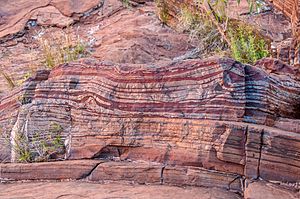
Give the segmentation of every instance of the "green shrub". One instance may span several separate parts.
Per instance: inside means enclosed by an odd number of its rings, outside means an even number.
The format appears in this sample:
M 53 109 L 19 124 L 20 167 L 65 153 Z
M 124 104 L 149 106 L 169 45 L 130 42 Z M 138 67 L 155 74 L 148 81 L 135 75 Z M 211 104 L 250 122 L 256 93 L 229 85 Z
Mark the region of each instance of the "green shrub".
M 61 131 L 62 133 L 63 129 L 61 125 L 54 122 L 50 124 L 49 132 L 48 136 L 43 133 L 36 133 L 35 137 L 32 138 L 32 152 L 35 153 L 34 157 L 34 161 L 39 161 L 37 162 L 43 161 L 47 161 L 52 158 L 50 157 L 53 155 L 63 154 L 65 151 L 64 141 L 61 136 Z
M 47 132 L 36 132 L 32 137 L 28 136 L 23 132 L 17 132 L 12 138 L 10 134 L 6 133 L 0 128 L 0 139 L 4 140 L 7 147 L 11 148 L 15 154 L 15 161 L 24 163 L 35 162 L 47 161 L 50 159 L 55 159 L 63 156 L 65 152 L 65 148 L 64 141 L 61 135 L 63 128 L 61 125 L 54 122 L 50 124 L 50 126 Z
M 268 45 L 264 38 L 257 34 L 253 28 L 245 25 L 239 25 L 239 27 L 234 28 L 235 26 L 231 27 L 228 32 L 229 37 L 231 41 L 231 56 L 238 61 L 242 62 L 243 63 L 249 63 L 251 64 L 262 58 L 267 57 L 269 54 Z
M 121 0 L 121 1 L 124 7 L 125 5 L 126 8 L 130 8 L 131 6 L 130 5 L 130 1 L 128 0 Z
M 31 150 L 30 149 L 30 144 L 28 138 L 22 133 L 18 132 L 14 138 L 11 139 L 14 139 L 14 146 L 13 144 L 12 149 L 16 154 L 17 155 L 16 157 L 18 162 L 32 162 L 33 158 L 33 154 Z
M 167 24 L 170 17 L 168 12 L 168 8 L 167 5 L 164 0 L 155 0 L 158 11 L 158 13 L 159 17 L 163 24 Z

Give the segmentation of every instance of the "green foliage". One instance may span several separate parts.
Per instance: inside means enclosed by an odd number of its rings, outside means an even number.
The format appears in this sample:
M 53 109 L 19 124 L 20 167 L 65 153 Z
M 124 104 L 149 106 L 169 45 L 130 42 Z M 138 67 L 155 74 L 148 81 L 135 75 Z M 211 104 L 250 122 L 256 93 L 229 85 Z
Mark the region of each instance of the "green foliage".
M 26 73 L 25 73 L 22 78 L 22 79 L 17 82 L 17 85 L 20 86 L 21 85 L 28 79 L 32 76 L 32 72 L 30 71 Z
M 65 147 L 63 138 L 60 136 L 63 130 L 62 126 L 56 123 L 51 123 L 48 132 L 41 133 L 37 132 L 30 138 L 22 132 L 17 132 L 13 138 L 6 134 L 0 128 L 0 139 L 5 140 L 5 144 L 13 150 L 16 154 L 17 162 L 26 162 L 24 163 L 47 161 L 56 157 L 57 155 L 65 153 Z
M 8 147 L 11 147 L 14 152 L 17 156 L 17 161 L 20 162 L 27 162 L 27 163 L 32 161 L 33 155 L 30 150 L 30 147 L 28 138 L 24 134 L 17 132 L 14 138 L 11 138 L 9 134 L 5 133 L 1 127 L 0 130 L 0 139 L 3 140 L 4 140 L 4 144 Z M 11 140 L 14 144 L 13 147 L 11 142 Z
M 218 0 L 213 2 L 209 0 L 205 1 L 211 6 L 209 10 L 202 9 L 204 10 L 193 10 L 186 6 L 182 7 L 179 19 L 180 25 L 182 29 L 190 34 L 190 40 L 198 42 L 198 48 L 202 56 L 208 56 L 218 54 L 230 54 L 235 59 L 244 63 L 253 63 L 260 59 L 269 55 L 268 44 L 262 36 L 253 28 L 235 20 L 231 20 L 226 16 L 225 9 L 227 4 L 227 0 Z M 204 2 L 203 0 L 196 1 L 202 6 Z M 228 52 L 228 48 L 230 48 L 230 52 Z
M 226 49 L 226 44 L 222 40 L 221 36 L 215 26 L 210 20 L 207 13 L 197 11 L 193 11 L 189 8 L 187 6 L 183 6 L 180 13 L 179 22 L 179 26 L 178 28 L 184 31 L 189 33 L 189 37 L 192 42 L 197 44 L 198 49 L 199 49 L 202 56 L 209 56 L 213 54 L 219 54 Z
M 121 0 L 123 5 L 124 6 L 128 8 L 132 7 L 130 5 L 130 1 L 128 0 Z
M 51 123 L 50 126 L 48 135 L 44 135 L 43 133 L 38 133 L 38 131 L 33 139 L 32 138 L 33 151 L 37 153 L 37 155 L 35 155 L 34 161 L 48 161 L 51 157 L 53 155 L 60 154 L 65 152 L 65 149 L 64 142 L 60 134 L 63 130 L 62 126 L 56 123 Z
M 57 123 L 53 122 L 50 124 L 49 132 L 50 131 L 52 133 L 56 134 L 61 132 L 62 130 L 63 132 L 63 129 L 61 125 Z
M 157 8 L 158 8 L 159 16 L 160 20 L 164 23 L 162 24 L 167 24 L 168 21 L 170 17 L 168 12 L 168 8 L 167 5 L 164 0 L 155 0 Z
M 196 28 L 197 24 L 200 22 L 200 18 L 198 14 L 192 12 L 187 6 L 183 6 L 181 9 L 179 20 L 180 24 L 180 26 L 186 30 L 190 30 Z
M 243 25 L 239 25 L 239 27 L 234 27 L 230 28 L 228 32 L 231 42 L 231 54 L 234 59 L 243 63 L 249 63 L 251 64 L 262 58 L 267 57 L 269 54 L 268 46 L 265 40 L 256 33 L 253 28 Z
M 22 133 L 17 133 L 15 138 L 14 139 L 14 146 L 12 148 L 17 155 L 18 161 L 19 162 L 31 162 L 33 158 L 33 153 L 31 152 L 28 138 Z
M 53 37 L 55 36 L 51 36 L 47 38 L 39 38 L 39 42 L 42 48 L 42 52 L 44 61 L 43 61 L 48 68 L 52 68 L 57 65 L 65 63 L 79 59 L 79 58 L 87 56 L 89 53 L 87 49 L 87 44 L 78 37 L 75 43 L 72 39 L 72 35 L 68 34 L 70 33 L 63 32 L 63 33 L 60 37 L 56 38 Z

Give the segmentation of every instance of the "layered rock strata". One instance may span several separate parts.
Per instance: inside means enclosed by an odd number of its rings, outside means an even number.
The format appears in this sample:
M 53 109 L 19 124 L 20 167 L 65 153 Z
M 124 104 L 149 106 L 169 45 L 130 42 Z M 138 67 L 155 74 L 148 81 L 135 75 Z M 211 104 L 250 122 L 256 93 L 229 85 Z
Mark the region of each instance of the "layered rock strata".
M 76 43 L 80 39 L 85 46 L 90 56 L 106 61 L 117 63 L 148 64 L 163 60 L 168 61 L 180 56 L 194 48 L 189 39 L 188 35 L 177 32 L 166 26 L 163 26 L 155 14 L 156 9 L 154 3 L 150 2 L 143 4 L 143 1 L 139 1 L 139 6 L 128 9 L 118 0 L 105 0 L 105 2 L 94 7 L 89 11 L 83 12 L 79 14 L 74 14 L 63 21 L 71 19 L 74 21 L 73 25 L 63 29 L 53 22 L 57 18 L 53 17 L 49 20 L 45 20 L 45 17 L 52 16 L 50 7 L 48 6 L 39 11 L 38 19 L 30 13 L 27 13 L 24 18 L 29 19 L 28 26 L 22 23 L 18 30 L 18 34 L 15 35 L 13 30 L 9 29 L 4 29 L 0 31 L 0 35 L 6 31 L 10 33 L 10 36 L 0 37 L 0 70 L 8 75 L 12 80 L 16 86 L 21 85 L 28 76 L 34 75 L 35 70 L 45 69 L 45 53 L 40 40 L 48 41 L 52 45 L 65 45 L 62 38 L 69 37 L 73 40 L 72 44 Z M 0 78 L 0 97 L 5 96 L 11 87 L 1 73 Z M 6 5 L 0 8 L 0 13 L 12 13 L 11 6 Z M 58 7 L 61 9 L 67 8 L 74 0 L 64 1 L 66 5 Z M 26 1 L 30 7 L 34 7 L 38 5 L 33 1 Z M 95 1 L 84 2 L 84 6 L 88 5 L 93 6 Z M 3 27 L 11 22 L 5 21 Z M 26 12 L 26 6 L 22 12 Z M 40 22 L 44 21 L 51 25 Z M 28 18 L 30 16 L 34 17 Z
M 156 182 L 161 182 L 160 172 L 164 173 L 163 181 L 173 184 L 179 183 L 188 185 L 224 187 L 223 179 L 227 187 L 229 181 L 243 185 L 243 178 L 254 179 L 262 178 L 268 180 L 294 183 L 298 183 L 300 178 L 300 126 L 299 115 L 300 85 L 294 76 L 295 68 L 269 60 L 261 61 L 255 66 L 243 65 L 230 59 L 193 60 L 155 65 L 113 65 L 89 59 L 80 62 L 61 65 L 50 72 L 42 70 L 22 88 L 1 99 L 0 108 L 0 124 L 3 134 L 12 138 L 19 134 L 25 134 L 29 141 L 33 143 L 51 134 L 50 127 L 53 123 L 61 125 L 62 130 L 61 134 L 66 146 L 65 159 L 97 159 L 129 161 L 143 161 L 150 162 L 148 166 L 139 166 L 129 163 L 113 163 L 100 165 L 91 176 L 91 180 L 121 179 L 123 175 L 121 168 L 126 168 L 130 175 L 140 173 L 136 181 L 146 183 L 149 178 Z M 7 147 L 4 137 L 1 141 L 1 161 L 17 160 L 18 156 L 12 148 Z

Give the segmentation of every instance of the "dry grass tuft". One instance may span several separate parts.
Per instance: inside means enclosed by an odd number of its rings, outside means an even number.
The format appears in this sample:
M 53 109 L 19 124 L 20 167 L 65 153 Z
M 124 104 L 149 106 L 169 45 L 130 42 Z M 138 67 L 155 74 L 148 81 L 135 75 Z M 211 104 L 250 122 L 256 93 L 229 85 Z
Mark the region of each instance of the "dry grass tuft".
M 12 77 L 8 75 L 8 74 L 3 71 L 0 71 L 0 74 L 3 76 L 7 83 L 10 89 L 12 89 L 16 87 L 16 84 Z
M 47 37 L 43 35 L 40 37 L 38 37 L 38 42 L 42 49 L 43 61 L 44 64 L 50 69 L 57 65 L 65 63 L 79 59 L 88 55 L 89 53 L 87 49 L 88 46 L 86 42 L 84 42 L 78 35 L 75 40 L 74 37 L 70 32 L 71 31 L 62 31 L 62 34 L 59 34 L 59 36 L 54 36 L 53 34 L 47 35 Z

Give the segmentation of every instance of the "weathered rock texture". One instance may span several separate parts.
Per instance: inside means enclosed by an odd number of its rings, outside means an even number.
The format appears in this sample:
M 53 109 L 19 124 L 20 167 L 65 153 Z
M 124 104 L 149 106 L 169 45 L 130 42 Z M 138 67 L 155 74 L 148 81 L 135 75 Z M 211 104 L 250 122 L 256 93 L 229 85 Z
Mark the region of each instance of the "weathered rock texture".
M 237 199 L 242 198 L 235 194 L 221 189 L 213 188 L 191 187 L 181 188 L 183 187 L 176 187 L 153 185 L 126 185 L 118 183 L 100 184 L 81 182 L 33 182 L 29 183 L 0 184 L 0 195 L 1 199 L 22 198 L 36 198 L 51 199 L 55 198 L 72 199 L 92 198 L 93 199 L 121 198 L 140 199 L 152 199 L 153 197 L 157 199 L 183 199 L 181 198 L 198 199 Z
M 154 4 L 150 3 L 145 6 L 126 10 L 118 0 L 109 0 L 104 3 L 93 1 L 24 1 L 22 12 L 18 6 L 12 8 L 8 2 L 0 10 L 3 16 L 0 23 L 0 36 L 9 35 L 2 40 L 0 57 L 1 69 L 7 69 L 14 78 L 20 79 L 31 59 L 26 53 L 34 41 L 35 34 L 46 34 L 40 26 L 57 26 L 49 28 L 50 32 L 77 21 L 74 31 L 93 44 L 92 55 L 98 59 L 83 59 L 77 62 L 57 66 L 52 71 L 40 70 L 22 86 L 10 92 L 1 86 L 0 109 L 0 162 L 15 162 L 19 157 L 15 140 L 24 135 L 34 156 L 39 153 L 35 145 L 52 134 L 51 126 L 59 126 L 65 149 L 63 162 L 24 164 L 9 163 L 0 165 L 0 180 L 45 180 L 82 179 L 95 182 L 118 181 L 186 186 L 215 187 L 232 191 L 251 199 L 261 187 L 267 187 L 268 193 L 274 192 L 268 185 L 256 180 L 261 179 L 295 186 L 294 190 L 299 191 L 300 171 L 300 88 L 298 69 L 273 59 L 264 59 L 253 66 L 243 65 L 228 58 L 218 59 L 178 61 L 177 57 L 192 49 L 187 35 L 177 33 L 162 24 L 156 17 Z M 166 0 L 169 14 L 175 20 L 180 9 L 181 3 L 191 3 L 191 1 L 176 1 Z M 290 32 L 269 26 L 265 29 L 273 38 L 285 39 Z M 289 193 L 291 198 L 298 196 L 284 189 L 283 193 Z M 283 18 L 282 23 L 288 30 L 289 24 Z M 38 57 L 40 50 L 37 46 L 33 51 Z M 22 32 L 27 23 L 27 33 L 22 36 Z M 240 197 L 227 193 L 226 198 Z M 284 61 L 289 62 L 290 52 Z M 135 1 L 137 5 L 147 1 Z M 278 15 L 272 15 L 272 19 Z M 13 35 L 17 32 L 21 35 Z M 2 86 L 4 81 L 0 79 Z
M 278 186 L 278 185 L 261 181 L 262 182 L 247 182 L 244 197 L 246 199 L 253 199 L 251 198 L 260 199 L 280 199 L 285 198 L 296 199 L 300 197 L 300 192 L 296 193 L 298 192 L 293 191 L 287 187 Z
M 159 61 L 170 61 L 175 58 L 184 54 L 193 48 L 187 34 L 178 33 L 167 26 L 163 26 L 155 14 L 155 4 L 150 2 L 142 6 L 133 7 L 128 9 L 122 5 L 121 1 L 117 0 L 105 0 L 105 2 L 99 6 L 93 7 L 92 11 L 84 12 L 77 22 L 69 28 L 70 35 L 77 40 L 77 36 L 87 44 L 92 56 L 105 61 L 109 61 L 115 63 L 122 63 L 147 64 Z M 36 22 L 31 20 L 26 30 L 20 29 L 19 35 L 14 35 L 10 32 L 11 36 L 0 37 L 0 70 L 8 74 L 16 84 L 22 82 L 27 74 L 34 74 L 32 71 L 45 68 L 43 53 L 43 49 L 37 38 L 42 35 L 44 39 L 49 39 L 53 42 L 53 36 L 58 37 L 63 34 L 61 28 L 53 25 L 49 26 L 39 22 L 53 14 L 46 14 L 53 9 L 48 6 L 41 10 Z M 3 76 L 0 74 L 0 96 L 4 96 L 10 89 L 9 85 Z M 12 12 L 11 7 L 6 6 L 1 8 L 5 14 Z M 38 5 L 33 1 L 26 1 L 32 7 Z M 83 5 L 92 5 L 94 1 L 84 1 Z M 72 3 L 66 3 L 66 5 L 58 7 L 61 9 L 66 8 Z M 51 21 L 45 20 L 45 23 L 52 23 Z M 58 19 L 52 16 L 51 20 Z M 68 17 L 68 20 L 73 19 L 73 17 Z M 67 18 L 64 18 L 65 23 Z M 6 23 L 2 26 L 7 26 Z
M 62 135 L 67 149 L 66 159 L 112 159 L 153 162 L 149 164 L 114 163 L 99 165 L 90 176 L 90 180 L 117 180 L 134 176 L 136 181 L 142 183 L 158 183 L 162 180 L 171 184 L 183 184 L 187 185 L 228 187 L 230 183 L 231 189 L 242 191 L 241 184 L 243 177 L 251 179 L 262 178 L 268 180 L 298 183 L 300 178 L 300 124 L 299 115 L 300 85 L 294 75 L 294 68 L 275 62 L 271 60 L 260 61 L 256 66 L 243 65 L 230 59 L 194 60 L 149 66 L 135 65 L 112 65 L 89 59 L 76 63 L 61 65 L 50 72 L 44 71 L 39 73 L 22 88 L 1 99 L 0 126 L 5 135 L 11 136 L 25 132 L 30 142 L 38 134 L 40 138 L 51 133 L 48 128 L 53 122 L 63 127 Z M 15 156 L 13 149 L 5 147 L 5 140 L 1 140 L 1 161 L 9 160 Z
M 83 1 L 85 0 L 41 0 L 37 1 L 33 0 L 1 0 L 0 15 L 0 38 L 5 36 L 14 34 L 19 32 L 23 30 L 27 22 L 37 21 L 40 25 L 44 25 L 64 27 L 69 25 L 81 16 L 103 2 L 99 0 Z
M 291 19 L 292 24 L 293 28 L 293 32 L 295 36 L 299 36 L 300 31 L 299 28 L 300 12 L 299 1 L 297 0 L 272 0 L 271 2 L 281 11 L 287 16 Z
M 0 179 L 15 180 L 54 180 L 73 179 L 73 180 L 85 178 L 87 176 L 88 176 L 93 169 L 102 162 L 98 160 L 81 160 L 77 161 L 66 161 L 50 162 L 46 162 L 35 164 L 0 164 Z
M 227 14 L 230 19 L 238 20 L 253 26 L 268 40 L 272 42 L 273 57 L 281 60 L 288 64 L 294 65 L 299 65 L 300 61 L 299 39 L 299 32 L 298 28 L 299 20 L 299 8 L 297 0 L 285 0 L 265 1 L 263 6 L 260 8 L 261 12 L 254 15 L 249 14 L 250 7 L 248 1 L 244 0 L 239 1 L 233 0 L 228 0 Z M 173 27 L 178 27 L 178 23 L 180 25 L 181 12 L 183 8 L 188 8 L 195 12 L 199 12 L 199 9 L 196 5 L 195 1 L 191 0 L 173 1 L 175 0 L 164 0 L 164 10 L 168 15 L 168 19 L 167 23 Z

